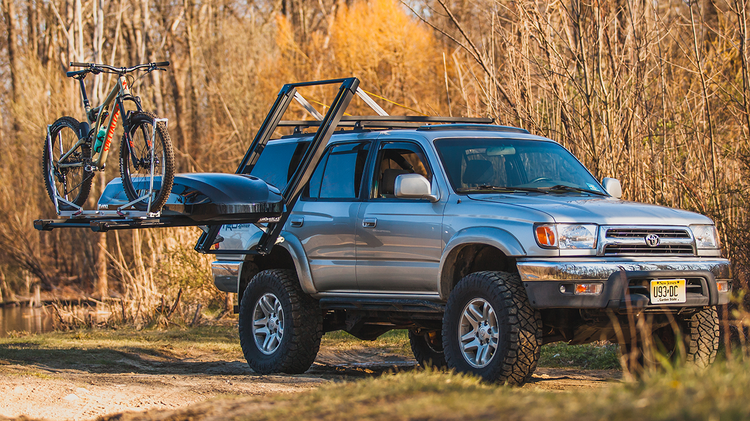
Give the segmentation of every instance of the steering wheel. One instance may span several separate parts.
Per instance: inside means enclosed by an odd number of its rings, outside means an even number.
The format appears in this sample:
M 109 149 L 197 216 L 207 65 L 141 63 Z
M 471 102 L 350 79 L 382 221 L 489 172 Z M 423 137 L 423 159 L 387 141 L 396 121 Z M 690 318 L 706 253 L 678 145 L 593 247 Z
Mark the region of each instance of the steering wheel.
M 537 177 L 530 181 L 529 182 L 528 184 L 539 183 L 537 182 L 546 181 L 551 181 L 551 179 L 547 177 Z

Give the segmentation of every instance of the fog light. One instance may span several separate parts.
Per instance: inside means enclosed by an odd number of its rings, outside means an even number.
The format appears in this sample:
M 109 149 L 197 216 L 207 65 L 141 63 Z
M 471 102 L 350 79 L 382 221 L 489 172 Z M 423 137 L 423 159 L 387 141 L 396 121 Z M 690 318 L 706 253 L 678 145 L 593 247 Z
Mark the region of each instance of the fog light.
M 575 284 L 575 295 L 597 295 L 601 294 L 603 288 L 603 284 L 599 283 L 585 283 L 581 284 Z
M 566 293 L 566 289 L 565 285 L 560 285 L 559 288 L 560 293 Z
M 732 291 L 731 290 L 731 286 L 730 282 L 726 281 L 718 281 L 717 284 L 717 288 L 719 293 L 723 293 Z

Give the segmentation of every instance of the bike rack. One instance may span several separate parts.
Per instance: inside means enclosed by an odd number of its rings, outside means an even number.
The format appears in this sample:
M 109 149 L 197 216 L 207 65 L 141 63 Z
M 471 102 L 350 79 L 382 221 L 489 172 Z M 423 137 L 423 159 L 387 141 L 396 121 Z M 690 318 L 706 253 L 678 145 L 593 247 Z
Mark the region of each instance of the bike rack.
M 142 219 L 151 218 L 158 218 L 162 215 L 160 211 L 155 212 L 151 212 L 154 188 L 154 149 L 152 146 L 151 151 L 151 164 L 149 182 L 149 188 L 144 195 L 119 207 L 115 210 L 86 210 L 81 206 L 77 205 L 62 197 L 57 190 L 53 179 L 51 183 L 54 199 L 55 209 L 58 216 L 66 218 L 110 217 L 108 218 L 125 217 Z M 48 125 L 46 138 L 49 163 L 53 161 L 51 133 L 51 125 Z M 153 120 L 152 129 L 152 135 L 151 140 L 156 139 L 156 131 L 158 123 L 163 123 L 168 126 L 168 119 L 164 118 L 157 118 Z M 131 208 L 134 204 L 147 199 L 148 203 L 146 210 L 140 210 Z M 60 210 L 60 202 L 76 209 L 73 210 Z M 59 142 L 62 156 L 63 151 L 61 142 Z M 46 175 L 53 177 L 55 175 Z M 73 226 L 69 224 L 65 226 Z

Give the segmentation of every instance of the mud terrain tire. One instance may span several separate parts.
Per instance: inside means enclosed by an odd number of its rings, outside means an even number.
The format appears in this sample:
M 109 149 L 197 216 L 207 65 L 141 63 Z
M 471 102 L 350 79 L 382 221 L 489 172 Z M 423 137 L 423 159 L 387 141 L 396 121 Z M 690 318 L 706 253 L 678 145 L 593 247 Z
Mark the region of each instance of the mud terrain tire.
M 486 271 L 473 273 L 463 278 L 451 292 L 443 319 L 443 343 L 446 360 L 449 367 L 461 372 L 478 375 L 487 381 L 520 386 L 530 379 L 538 363 L 542 341 L 542 323 L 539 311 L 532 308 L 518 274 Z
M 267 374 L 279 372 L 297 374 L 305 372 L 313 363 L 319 350 L 322 334 L 322 315 L 317 302 L 302 291 L 297 276 L 293 270 L 277 270 L 264 270 L 254 276 L 247 286 L 241 301 L 239 319 L 239 333 L 241 346 L 245 357 L 250 367 L 259 374 Z
M 719 346 L 720 330 L 718 314 L 716 307 L 712 307 L 697 312 L 690 318 L 685 321 L 685 332 L 687 361 L 700 367 L 706 367 L 714 362 L 717 355 Z
M 685 362 L 703 368 L 707 367 L 715 361 L 719 346 L 720 334 L 718 313 L 715 306 L 698 311 L 688 318 L 678 319 L 676 324 L 679 331 L 679 335 L 675 333 L 675 327 L 670 325 L 655 330 L 652 335 L 658 342 L 655 346 L 660 352 L 664 352 L 667 360 L 673 363 Z M 627 369 L 635 374 L 639 374 L 644 369 L 644 365 L 660 366 L 660 360 L 652 361 L 645 356 L 646 352 L 641 343 L 636 344 L 635 354 L 631 355 L 632 344 L 626 342 L 621 348 Z M 677 337 L 682 336 L 684 351 L 678 347 Z

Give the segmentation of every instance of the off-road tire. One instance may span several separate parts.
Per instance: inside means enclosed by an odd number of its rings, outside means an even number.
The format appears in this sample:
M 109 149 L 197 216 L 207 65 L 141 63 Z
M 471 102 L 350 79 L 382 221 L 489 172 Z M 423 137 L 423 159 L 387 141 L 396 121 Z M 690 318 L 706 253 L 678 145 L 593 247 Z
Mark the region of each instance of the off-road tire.
M 137 157 L 139 161 L 146 160 L 150 162 L 150 151 L 144 137 L 150 137 L 153 131 L 153 126 L 156 116 L 148 112 L 135 112 L 129 116 L 129 130 L 131 145 L 126 134 L 123 135 L 120 150 L 120 171 L 123 188 L 129 201 L 133 201 L 141 197 L 140 191 L 144 189 L 137 189 L 133 178 L 146 180 L 150 178 L 151 174 L 150 168 L 139 169 L 134 166 L 130 148 L 134 150 L 133 154 Z M 152 145 L 156 145 L 155 160 L 160 166 L 154 170 L 154 175 L 160 178 L 160 188 L 154 191 L 151 201 L 151 211 L 155 212 L 160 210 L 166 202 L 173 186 L 175 166 L 173 146 L 167 128 L 163 123 L 159 122 L 156 126 L 156 135 Z M 134 204 L 137 210 L 148 210 L 148 200 L 144 199 Z M 140 141 L 142 136 L 144 141 Z
M 710 307 L 698 311 L 689 317 L 676 320 L 676 326 L 668 325 L 655 330 L 652 335 L 658 342 L 654 344 L 656 351 L 665 353 L 666 361 L 672 364 L 679 363 L 687 363 L 698 367 L 705 368 L 714 362 L 718 352 L 720 341 L 720 324 L 716 307 Z M 643 348 L 643 344 L 638 342 L 633 349 L 632 343 L 621 344 L 621 350 L 625 363 L 625 369 L 637 375 L 643 371 L 645 365 L 660 366 L 661 360 L 652 361 L 646 358 L 646 352 Z M 682 337 L 684 352 L 679 348 L 678 337 Z M 680 331 L 675 333 L 675 326 Z
M 45 185 L 48 195 L 54 204 L 55 196 L 53 189 L 55 181 L 52 171 L 57 162 L 60 149 L 58 143 L 58 134 L 65 133 L 62 148 L 65 153 L 78 141 L 78 136 L 80 123 L 75 118 L 66 116 L 58 119 L 49 128 L 51 140 L 52 154 L 52 160 L 50 160 L 50 150 L 45 136 L 42 161 L 42 172 Z M 74 167 L 66 172 L 65 183 L 71 182 L 77 189 L 68 196 L 68 201 L 80 206 L 84 204 L 90 193 L 93 177 L 92 172 L 86 172 L 84 167 Z M 80 148 L 76 161 L 83 161 L 90 158 L 90 146 L 84 143 Z M 60 210 L 72 210 L 76 208 L 63 203 L 59 203 Z M 57 186 L 58 194 L 65 195 Z M 68 176 L 76 179 L 69 181 Z
M 302 291 L 296 273 L 292 270 L 273 269 L 259 272 L 248 284 L 241 300 L 239 318 L 239 333 L 241 346 L 245 357 L 250 367 L 259 374 L 267 374 L 279 372 L 297 374 L 305 372 L 313 363 L 318 353 L 323 332 L 322 323 L 322 313 L 317 302 Z M 263 352 L 257 345 L 253 331 L 255 305 L 266 293 L 277 297 L 283 311 L 283 334 L 278 346 L 270 355 Z
M 445 355 L 443 350 L 442 337 L 442 332 L 438 331 L 432 332 L 426 332 L 418 334 L 410 330 L 408 334 L 413 354 L 419 365 L 425 368 L 430 367 L 440 369 L 447 368 L 447 363 L 445 359 Z
M 542 324 L 540 312 L 531 306 L 519 275 L 502 272 L 485 271 L 469 274 L 461 280 L 450 294 L 443 319 L 443 340 L 444 352 L 448 366 L 455 370 L 480 376 L 487 381 L 519 386 L 529 381 L 538 363 L 542 341 Z M 462 351 L 461 338 L 461 317 L 470 304 L 478 299 L 489 304 L 497 317 L 498 338 L 497 347 L 485 366 L 479 368 L 472 366 Z
M 707 367 L 715 361 L 718 352 L 720 335 L 720 324 L 716 307 L 711 307 L 697 312 L 690 318 L 685 321 L 686 327 L 685 331 L 687 362 L 702 367 Z

